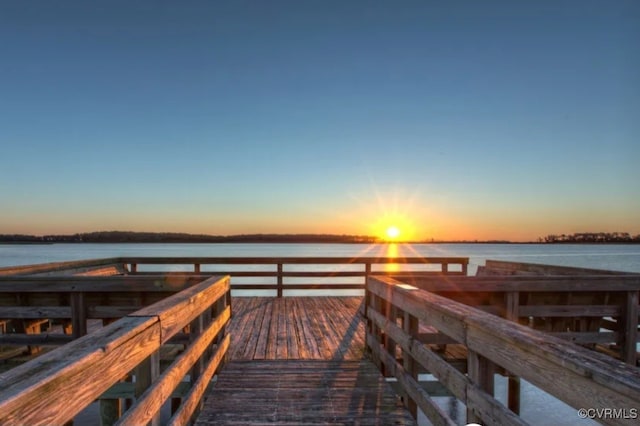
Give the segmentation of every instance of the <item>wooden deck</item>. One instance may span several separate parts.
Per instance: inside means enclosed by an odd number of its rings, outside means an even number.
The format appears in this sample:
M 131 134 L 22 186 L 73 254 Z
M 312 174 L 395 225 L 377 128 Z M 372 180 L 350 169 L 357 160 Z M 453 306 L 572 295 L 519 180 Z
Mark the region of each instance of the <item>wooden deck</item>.
M 231 360 L 362 360 L 365 344 L 365 328 L 362 316 L 359 311 L 363 297 L 295 297 L 279 298 L 257 297 L 239 297 L 233 299 L 232 311 L 233 315 L 229 330 L 232 337 L 229 355 Z
M 196 425 L 243 425 L 272 424 L 289 425 L 312 424 L 411 425 L 417 424 L 374 364 L 363 358 L 365 329 L 360 309 L 363 297 L 295 297 L 281 298 L 247 297 L 233 299 L 233 317 L 229 329 L 232 338 L 229 351 L 230 361 L 222 370 L 197 420 Z
M 273 424 L 286 425 L 319 424 L 400 425 L 416 425 L 414 420 L 375 366 L 369 361 L 276 360 L 272 361 L 232 361 L 224 367 L 195 424 L 200 425 L 255 425 Z
M 4 319 L 0 345 L 33 347 L 65 345 L 0 375 L 0 424 L 65 424 L 97 399 L 102 423 L 147 424 L 172 416 L 168 424 L 183 424 L 202 411 L 197 424 L 412 424 L 420 411 L 435 424 L 454 424 L 460 419 L 441 407 L 435 396 L 450 395 L 466 407 L 468 423 L 524 425 L 527 420 L 520 418 L 520 379 L 527 381 L 571 406 L 620 410 L 640 406 L 640 371 L 638 364 L 640 275 L 576 271 L 536 265 L 487 262 L 483 271 L 491 276 L 464 277 L 466 268 L 449 268 L 452 259 L 413 259 L 408 264 L 441 263 L 440 271 L 378 276 L 379 259 L 359 259 L 363 267 L 355 268 L 352 259 L 333 258 L 247 259 L 197 258 L 120 258 L 10 269 L 9 276 L 0 277 L 0 318 Z M 231 273 L 240 277 L 272 278 L 272 284 L 249 283 L 232 286 L 229 278 L 198 274 L 221 264 L 252 266 Z M 295 290 L 350 290 L 364 291 L 364 297 L 289 297 Z M 146 264 L 193 264 L 193 273 L 155 274 Z M 494 397 L 495 374 L 509 374 L 507 406 Z M 43 321 L 61 324 L 61 331 L 45 328 L 33 331 L 27 325 Z M 279 297 L 241 298 L 242 291 L 255 289 Z M 420 374 L 428 370 L 438 382 L 420 382 Z M 81 277 L 75 275 L 121 273 L 133 276 Z M 88 334 L 90 321 L 104 323 L 104 328 Z M 334 271 L 328 264 L 349 264 L 347 270 Z M 363 282 L 347 284 L 339 280 L 362 276 Z M 626 417 L 611 424 L 636 424 L 637 420 Z M 331 284 L 314 282 L 318 277 L 335 279 Z M 394 378 L 393 391 L 381 373 Z M 510 273 L 491 275 L 492 269 L 505 269 Z M 254 264 L 270 266 L 269 270 L 253 270 Z M 603 347 L 612 353 L 606 356 L 593 350 Z M 361 311 L 366 300 L 366 326 Z M 382 263 L 398 263 L 397 259 L 384 259 Z M 210 389 L 206 404 L 202 396 Z

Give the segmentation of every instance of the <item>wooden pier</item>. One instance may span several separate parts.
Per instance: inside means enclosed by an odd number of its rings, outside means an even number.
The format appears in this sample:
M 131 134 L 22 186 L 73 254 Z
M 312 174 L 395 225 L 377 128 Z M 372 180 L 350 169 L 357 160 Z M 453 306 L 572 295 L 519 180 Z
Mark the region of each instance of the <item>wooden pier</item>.
M 317 424 L 404 425 L 416 425 L 415 421 L 405 408 L 394 391 L 381 375 L 376 366 L 369 361 L 276 360 L 272 361 L 230 361 L 221 372 L 195 424 L 200 426 L 211 425 L 247 425 L 282 424 L 290 425 Z
M 365 343 L 365 326 L 360 311 L 363 301 L 363 297 L 293 297 L 281 298 L 248 297 L 234 299 L 234 317 L 229 328 L 231 339 L 230 360 L 345 360 L 358 361 L 363 359 Z
M 640 372 L 637 352 L 640 275 L 489 261 L 475 277 L 466 276 L 466 258 L 117 258 L 0 269 L 0 347 L 20 352 L 18 359 L 7 355 L 6 363 L 29 361 L 0 374 L 0 424 L 68 424 L 84 407 L 98 400 L 101 424 L 363 424 L 414 424 L 420 411 L 435 424 L 459 424 L 433 397 L 444 393 L 467 407 L 467 421 L 488 424 L 528 424 L 520 415 L 519 385 L 522 378 L 576 408 L 615 409 L 618 415 L 599 420 L 609 424 L 635 424 L 640 401 Z M 508 376 L 508 402 L 503 406 L 494 395 L 495 374 Z M 291 296 L 299 291 L 361 292 L 356 296 Z M 268 297 L 236 297 L 233 291 L 265 291 Z M 234 275 L 270 281 L 233 283 Z M 178 270 L 157 272 L 152 265 L 178 265 Z M 407 272 L 385 266 L 396 263 L 414 270 Z

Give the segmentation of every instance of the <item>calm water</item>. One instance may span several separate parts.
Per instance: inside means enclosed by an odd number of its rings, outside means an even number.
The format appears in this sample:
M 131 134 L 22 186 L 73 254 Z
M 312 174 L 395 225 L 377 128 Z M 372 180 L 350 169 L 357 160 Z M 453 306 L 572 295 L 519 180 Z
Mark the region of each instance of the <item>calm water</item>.
M 329 256 L 341 257 L 394 255 L 403 256 L 464 256 L 470 258 L 470 273 L 474 273 L 478 265 L 483 265 L 486 259 L 506 260 L 635 272 L 640 272 L 640 245 L 582 245 L 574 244 L 560 245 L 538 244 L 419 244 L 409 245 L 325 244 L 62 244 L 40 245 L 0 245 L 0 266 L 20 265 L 61 261 L 123 256 L 204 256 L 217 257 L 246 256 L 250 257 L 301 256 L 306 257 Z
M 640 245 L 555 245 L 533 244 L 443 244 L 391 245 L 325 244 L 53 244 L 49 245 L 0 245 L 0 267 L 7 266 L 73 260 L 125 256 L 195 256 L 228 257 L 240 256 L 253 257 L 296 256 L 311 257 L 323 256 L 344 257 L 367 256 L 464 256 L 470 258 L 469 274 L 474 274 L 478 265 L 483 265 L 486 259 L 491 259 L 636 272 L 640 272 Z M 579 419 L 575 410 L 529 384 L 522 382 L 522 417 L 532 424 L 545 425 L 592 425 L 593 421 Z M 460 424 L 464 424 L 464 406 L 451 398 L 436 398 L 441 407 L 458 418 Z M 505 378 L 496 376 L 496 396 L 504 402 L 506 398 Z M 93 415 L 80 416 L 78 424 L 91 424 L 96 421 L 94 406 Z M 429 424 L 422 415 L 419 424 Z

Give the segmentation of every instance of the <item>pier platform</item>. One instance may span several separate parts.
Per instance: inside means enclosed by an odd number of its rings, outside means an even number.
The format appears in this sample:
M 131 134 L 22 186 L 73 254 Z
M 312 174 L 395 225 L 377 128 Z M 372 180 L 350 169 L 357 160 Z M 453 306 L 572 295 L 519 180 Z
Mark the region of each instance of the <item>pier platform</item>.
M 275 424 L 282 425 L 327 424 L 392 425 L 416 425 L 415 421 L 373 363 L 369 361 L 325 360 L 290 360 L 232 361 L 227 364 L 220 374 L 195 424 L 200 426 L 219 425 L 254 425 Z
M 639 342 L 640 274 L 635 274 L 487 260 L 476 276 L 466 276 L 467 258 L 415 258 L 117 258 L 0 268 L 0 345 L 8 356 L 4 363 L 25 356 L 31 359 L 0 373 L 0 424 L 79 424 L 86 409 L 103 425 L 122 424 L 182 425 L 331 424 L 411 425 L 424 416 L 434 424 L 526 425 L 530 419 L 521 417 L 521 379 L 574 408 L 577 420 L 580 407 L 616 412 L 609 424 L 636 425 L 640 396 Z M 466 409 L 466 415 L 441 407 L 439 396 L 447 396 Z M 497 375 L 506 377 L 506 401 L 501 400 L 495 389 Z M 408 271 L 385 267 L 390 263 L 421 268 Z M 233 277 L 246 279 L 232 284 Z
M 365 345 L 365 325 L 360 311 L 363 301 L 363 297 L 289 297 L 283 298 L 261 297 L 239 297 L 233 299 L 233 313 L 229 328 L 231 343 L 229 354 L 231 360 L 353 360 L 358 361 L 362 359 Z

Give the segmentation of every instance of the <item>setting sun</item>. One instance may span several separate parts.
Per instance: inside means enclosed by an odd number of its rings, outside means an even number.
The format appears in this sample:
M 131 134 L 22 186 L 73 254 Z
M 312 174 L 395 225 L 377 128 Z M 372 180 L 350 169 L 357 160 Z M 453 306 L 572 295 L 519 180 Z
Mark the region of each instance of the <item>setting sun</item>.
M 398 227 L 397 227 L 393 225 L 389 226 L 386 230 L 386 235 L 387 239 L 391 240 L 395 240 L 399 237 L 401 233 Z
M 396 214 L 391 215 L 385 215 L 379 218 L 376 223 L 372 227 L 373 235 L 376 235 L 380 241 L 393 242 L 403 242 L 412 241 L 415 237 L 415 228 L 410 220 L 409 220 L 404 216 Z

